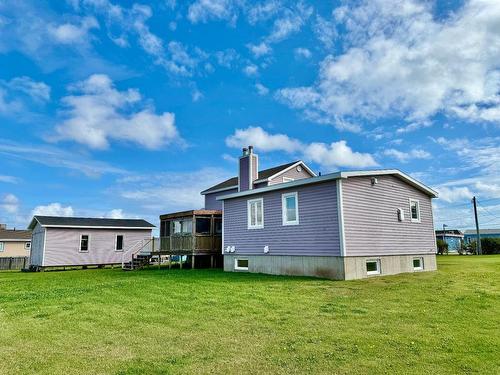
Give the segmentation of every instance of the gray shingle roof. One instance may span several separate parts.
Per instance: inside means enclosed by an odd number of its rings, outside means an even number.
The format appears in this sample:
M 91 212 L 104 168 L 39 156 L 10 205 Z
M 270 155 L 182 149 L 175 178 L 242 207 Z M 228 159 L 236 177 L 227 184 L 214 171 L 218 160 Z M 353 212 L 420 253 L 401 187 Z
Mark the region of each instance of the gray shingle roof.
M 498 229 L 480 229 L 480 234 L 500 234 L 500 228 Z M 464 231 L 464 234 L 469 235 L 474 235 L 476 234 L 476 230 L 474 229 L 469 229 Z
M 4 229 L 0 229 L 0 241 L 5 240 L 21 240 L 19 241 L 31 240 L 31 231 L 29 230 L 20 230 Z
M 42 216 L 36 215 L 29 226 L 32 230 L 37 221 L 43 226 L 47 226 L 84 227 L 98 227 L 121 228 L 154 228 L 154 225 L 142 219 L 121 219 L 99 218 L 64 217 L 46 216 Z
M 260 171 L 258 173 L 258 180 L 266 179 L 298 162 L 298 160 L 292 162 L 281 165 Z M 212 191 L 216 191 L 220 189 L 231 188 L 233 187 L 236 188 L 238 187 L 238 177 L 236 176 L 228 179 L 207 189 L 201 192 L 204 194 L 208 193 Z

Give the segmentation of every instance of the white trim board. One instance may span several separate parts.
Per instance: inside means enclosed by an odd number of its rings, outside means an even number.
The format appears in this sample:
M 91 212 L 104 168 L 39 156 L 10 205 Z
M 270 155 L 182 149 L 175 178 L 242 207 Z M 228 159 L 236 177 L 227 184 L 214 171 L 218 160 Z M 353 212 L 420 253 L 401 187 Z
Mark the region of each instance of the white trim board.
M 344 223 L 343 207 L 342 186 L 342 180 L 338 179 L 336 182 L 337 198 L 337 211 L 338 215 L 339 235 L 340 255 L 346 257 L 346 249 Z

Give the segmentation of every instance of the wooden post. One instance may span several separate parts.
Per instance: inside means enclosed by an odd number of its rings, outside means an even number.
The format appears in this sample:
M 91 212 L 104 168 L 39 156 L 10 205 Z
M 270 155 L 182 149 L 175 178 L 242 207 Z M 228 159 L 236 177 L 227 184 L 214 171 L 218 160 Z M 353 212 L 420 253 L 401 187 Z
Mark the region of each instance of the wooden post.
M 180 269 L 182 269 L 183 260 L 183 256 L 181 255 L 180 254 L 179 259 Z
M 214 257 L 212 254 L 210 257 L 211 268 L 214 268 Z
M 195 257 L 194 253 L 191 257 L 191 268 L 194 269 L 195 269 Z

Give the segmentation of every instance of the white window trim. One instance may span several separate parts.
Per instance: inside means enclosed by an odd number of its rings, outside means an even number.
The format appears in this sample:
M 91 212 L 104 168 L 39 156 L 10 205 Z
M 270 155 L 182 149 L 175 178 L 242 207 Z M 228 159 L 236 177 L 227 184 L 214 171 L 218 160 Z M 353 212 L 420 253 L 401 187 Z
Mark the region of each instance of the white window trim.
M 297 192 L 294 192 L 290 193 L 286 193 L 282 194 L 282 224 L 283 226 L 294 225 L 298 225 L 299 223 L 299 215 L 298 198 L 298 194 Z M 294 197 L 296 205 L 295 206 L 296 220 L 292 221 L 288 221 L 286 215 L 286 198 L 288 198 L 289 197 Z
M 247 201 L 247 228 L 250 229 L 260 229 L 264 228 L 264 209 L 263 198 L 255 198 L 257 199 L 252 199 Z M 254 203 L 261 201 L 262 213 L 262 222 L 261 224 L 251 225 L 251 205 Z M 256 216 L 256 222 L 257 220 L 257 214 Z
M 114 251 L 117 252 L 122 252 L 124 251 L 125 239 L 125 235 L 123 234 L 116 234 L 115 237 Z M 117 240 L 118 236 L 122 236 L 123 237 L 122 242 L 122 249 L 117 249 Z
M 413 270 L 416 271 L 423 270 L 424 268 L 424 261 L 423 257 L 414 257 L 413 259 L 412 257 L 412 262 Z M 416 259 L 420 260 L 420 265 L 419 267 L 415 267 L 413 263 Z
M 235 270 L 244 271 L 248 271 L 248 266 L 246 267 L 239 267 L 238 265 L 238 261 L 241 260 L 245 260 L 249 261 L 248 260 L 247 258 L 235 258 L 234 268 Z
M 83 253 L 88 253 L 90 249 L 91 238 L 90 234 L 85 233 L 81 233 L 83 234 L 80 234 L 79 239 L 78 248 L 78 252 Z M 84 236 L 88 236 L 88 243 L 87 250 L 81 250 L 81 245 L 82 237 Z
M 4 252 L 5 250 L 5 244 L 4 242 L 0 242 L 0 252 Z
M 26 241 L 24 246 L 25 250 L 30 250 L 31 248 L 31 243 L 29 240 L 27 243 Z M 29 247 L 28 245 L 29 243 Z
M 294 181 L 296 179 L 288 177 L 284 177 L 282 178 L 283 182 L 283 183 L 290 182 Z
M 367 263 L 374 262 L 377 264 L 377 269 L 374 271 L 366 271 L 367 275 L 380 275 L 381 273 L 381 268 L 380 259 L 366 259 L 365 263 L 365 267 L 366 269 Z
M 421 221 L 421 215 L 420 204 L 419 200 L 415 199 L 409 198 L 410 217 L 412 223 L 413 222 L 420 223 Z M 418 219 L 414 219 L 412 215 L 412 209 L 411 211 L 412 203 L 416 201 L 418 210 L 417 211 L 418 215 Z

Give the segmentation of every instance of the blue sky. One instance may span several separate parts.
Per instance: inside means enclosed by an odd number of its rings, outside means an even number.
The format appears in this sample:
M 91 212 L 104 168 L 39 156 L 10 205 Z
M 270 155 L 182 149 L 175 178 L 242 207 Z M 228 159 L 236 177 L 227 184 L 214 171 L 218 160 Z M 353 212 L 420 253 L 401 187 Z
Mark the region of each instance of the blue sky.
M 436 228 L 444 224 L 462 229 L 472 227 L 471 196 L 477 195 L 480 205 L 480 220 L 484 227 L 500 227 L 500 4 L 496 1 L 337 1 L 277 1 L 211 0 L 138 2 L 97 0 L 67 1 L 2 1 L 0 5 L 0 221 L 19 227 L 25 226 L 33 214 L 117 217 L 143 217 L 156 223 L 160 213 L 202 207 L 201 190 L 236 173 L 235 159 L 244 145 L 254 144 L 263 168 L 301 158 L 322 173 L 348 169 L 399 168 L 439 191 L 440 199 L 434 202 Z

